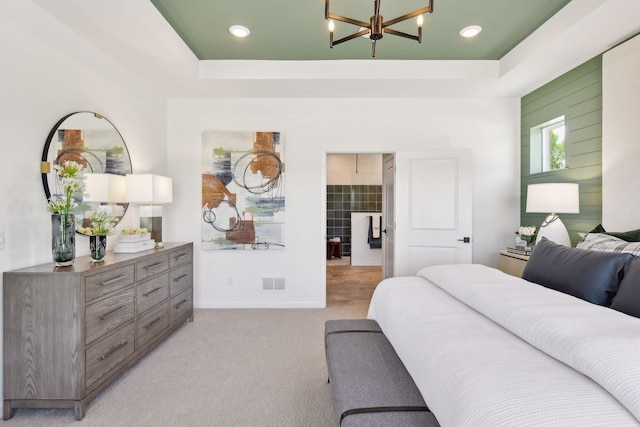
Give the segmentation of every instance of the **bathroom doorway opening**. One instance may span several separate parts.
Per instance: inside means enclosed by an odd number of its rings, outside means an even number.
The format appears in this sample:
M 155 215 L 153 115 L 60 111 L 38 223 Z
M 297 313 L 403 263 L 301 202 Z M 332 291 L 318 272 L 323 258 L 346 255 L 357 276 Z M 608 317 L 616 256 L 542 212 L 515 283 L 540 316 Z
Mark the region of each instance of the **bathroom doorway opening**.
M 382 249 L 383 233 L 383 153 L 353 153 L 327 153 L 326 164 L 326 229 L 325 233 L 327 241 L 326 262 L 326 278 L 327 306 L 344 305 L 360 305 L 364 310 L 368 307 L 373 291 L 382 278 L 383 253 Z

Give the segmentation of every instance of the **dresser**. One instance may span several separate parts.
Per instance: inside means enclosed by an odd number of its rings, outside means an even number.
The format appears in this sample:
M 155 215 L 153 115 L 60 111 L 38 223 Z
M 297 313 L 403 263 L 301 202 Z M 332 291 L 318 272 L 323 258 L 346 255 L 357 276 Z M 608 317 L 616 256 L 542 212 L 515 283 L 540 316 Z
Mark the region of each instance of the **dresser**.
M 90 257 L 78 257 L 71 267 L 57 267 L 51 263 L 3 273 L 4 404 L 2 417 L 7 421 L 18 408 L 74 408 L 76 420 L 84 418 L 86 404 L 186 321 L 193 321 L 193 243 L 165 243 L 163 249 L 154 249 L 134 254 L 108 253 L 103 263 L 91 263 Z

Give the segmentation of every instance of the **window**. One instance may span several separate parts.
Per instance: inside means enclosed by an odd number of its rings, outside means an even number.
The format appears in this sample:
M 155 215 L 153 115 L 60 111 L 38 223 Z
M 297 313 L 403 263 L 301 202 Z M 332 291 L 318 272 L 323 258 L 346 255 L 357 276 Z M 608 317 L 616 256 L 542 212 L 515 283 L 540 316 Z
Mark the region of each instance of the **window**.
M 546 172 L 566 168 L 565 141 L 565 122 L 564 115 L 530 129 L 530 174 Z

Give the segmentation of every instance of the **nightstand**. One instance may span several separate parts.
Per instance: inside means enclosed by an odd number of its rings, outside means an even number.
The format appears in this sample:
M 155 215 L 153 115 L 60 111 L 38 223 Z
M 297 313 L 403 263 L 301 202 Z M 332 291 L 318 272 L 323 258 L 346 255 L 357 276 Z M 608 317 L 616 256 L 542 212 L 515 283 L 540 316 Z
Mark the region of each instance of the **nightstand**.
M 499 269 L 505 273 L 519 277 L 521 277 L 527 262 L 529 258 L 529 256 L 517 254 L 509 252 L 505 249 L 500 251 Z

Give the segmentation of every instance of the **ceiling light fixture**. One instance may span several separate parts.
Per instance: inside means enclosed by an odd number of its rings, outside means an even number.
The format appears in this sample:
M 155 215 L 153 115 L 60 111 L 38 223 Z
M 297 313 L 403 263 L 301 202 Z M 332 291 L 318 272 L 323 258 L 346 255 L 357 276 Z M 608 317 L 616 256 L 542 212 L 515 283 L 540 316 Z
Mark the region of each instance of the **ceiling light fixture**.
M 459 35 L 465 38 L 469 38 L 473 37 L 477 35 L 482 31 L 482 27 L 477 25 L 473 25 L 465 27 L 464 28 L 460 30 Z
M 235 36 L 241 38 L 248 37 L 246 36 L 250 35 L 250 31 L 247 27 L 240 25 L 234 25 L 230 27 L 229 28 L 229 32 Z
M 368 36 L 372 41 L 372 57 L 375 57 L 376 51 L 376 42 L 383 38 L 384 33 L 406 38 L 417 41 L 421 44 L 422 38 L 423 14 L 433 12 L 433 0 L 428 0 L 428 6 L 419 9 L 388 21 L 384 21 L 380 13 L 380 4 L 381 0 L 374 0 L 374 14 L 368 23 L 363 21 L 350 18 L 330 12 L 330 0 L 325 0 L 325 19 L 329 20 L 328 26 L 330 34 L 330 47 L 363 36 Z M 346 37 L 334 41 L 334 33 L 335 25 L 333 20 L 341 21 L 360 27 L 359 31 Z M 418 35 L 414 35 L 408 34 L 388 27 L 414 17 L 418 17 L 417 21 Z

